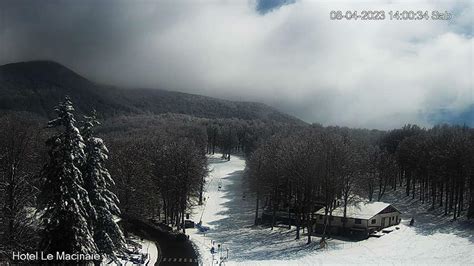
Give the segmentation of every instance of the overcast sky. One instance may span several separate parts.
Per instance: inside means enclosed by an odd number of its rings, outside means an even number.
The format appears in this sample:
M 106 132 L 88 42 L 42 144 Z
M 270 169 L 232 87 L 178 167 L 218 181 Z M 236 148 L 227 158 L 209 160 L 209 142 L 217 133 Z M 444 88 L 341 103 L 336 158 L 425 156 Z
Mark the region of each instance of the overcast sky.
M 318 122 L 323 124 L 375 128 L 392 128 L 408 123 L 430 125 L 440 112 L 454 116 L 472 113 L 474 107 L 473 84 L 473 1 L 342 1 L 266 0 L 122 1 L 16 1 L 0 0 L 0 64 L 37 59 L 49 59 L 63 64 L 97 82 L 123 86 L 161 88 L 231 99 L 264 102 L 309 122 Z M 337 21 L 329 19 L 330 10 L 384 10 L 387 17 L 390 10 L 439 11 L 452 13 L 453 19 L 446 21 L 425 20 L 421 21 Z

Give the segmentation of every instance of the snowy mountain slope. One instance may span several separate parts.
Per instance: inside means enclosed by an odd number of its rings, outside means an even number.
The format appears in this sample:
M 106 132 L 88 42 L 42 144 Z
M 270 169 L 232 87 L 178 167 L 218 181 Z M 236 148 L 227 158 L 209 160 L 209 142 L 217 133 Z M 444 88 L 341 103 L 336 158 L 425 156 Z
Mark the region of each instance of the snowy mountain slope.
M 194 229 L 188 231 L 191 235 L 191 239 L 198 248 L 204 265 L 211 265 L 212 257 L 210 251 L 212 241 L 223 245 L 223 256 L 229 248 L 229 259 L 226 265 L 366 265 L 380 264 L 403 265 L 471 265 L 474 260 L 474 230 L 464 228 L 460 229 L 458 223 L 443 223 L 441 228 L 437 227 L 428 216 L 422 216 L 418 209 L 409 206 L 419 206 L 415 204 L 399 204 L 399 209 L 404 213 L 402 222 L 399 226 L 399 231 L 392 227 L 393 231 L 378 238 L 371 238 L 361 241 L 346 241 L 335 239 L 330 240 L 328 249 L 320 250 L 318 243 L 319 238 L 315 236 L 312 244 L 306 246 L 306 240 L 304 236 L 298 241 L 294 240 L 296 230 L 283 227 L 271 231 L 269 228 L 252 226 L 254 217 L 254 200 L 246 191 L 246 186 L 243 182 L 242 172 L 245 167 L 245 163 L 243 159 L 233 156 L 230 162 L 220 160 L 220 155 L 210 156 L 210 168 L 214 170 L 209 175 L 205 206 L 196 208 L 192 218 L 198 223 L 201 216 L 203 225 L 209 226 L 210 230 L 205 234 L 201 233 Z M 410 216 L 419 217 L 414 227 L 407 226 Z
M 27 62 L 13 63 L 0 66 L 0 112 L 5 110 L 14 111 L 28 111 L 45 117 L 52 116 L 55 105 L 67 95 L 73 100 L 76 111 L 80 113 L 87 113 L 94 108 L 102 117 L 111 117 L 119 115 L 156 114 L 173 113 L 190 115 L 205 118 L 238 118 L 248 120 L 260 119 L 293 124 L 305 124 L 301 120 L 281 112 L 267 105 L 261 103 L 233 101 L 204 96 L 161 89 L 135 88 L 123 88 L 98 84 L 89 80 L 70 69 L 58 63 L 51 61 L 31 61 Z

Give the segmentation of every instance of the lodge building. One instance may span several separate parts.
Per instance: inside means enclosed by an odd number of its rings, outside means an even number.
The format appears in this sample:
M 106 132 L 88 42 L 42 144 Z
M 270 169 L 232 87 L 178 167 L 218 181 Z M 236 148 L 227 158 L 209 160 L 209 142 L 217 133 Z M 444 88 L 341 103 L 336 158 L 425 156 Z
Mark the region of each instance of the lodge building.
M 382 202 L 359 202 L 359 203 L 348 205 L 346 211 L 346 222 L 344 228 L 344 209 L 342 205 L 333 210 L 332 215 L 328 217 L 330 225 L 326 230 L 330 230 L 331 234 L 340 234 L 347 233 L 350 235 L 364 238 L 368 237 L 370 233 L 377 231 L 390 226 L 399 224 L 401 220 L 400 215 L 402 213 L 390 204 Z M 314 231 L 318 233 L 322 233 L 324 229 L 324 222 L 325 210 L 323 208 L 315 213 Z

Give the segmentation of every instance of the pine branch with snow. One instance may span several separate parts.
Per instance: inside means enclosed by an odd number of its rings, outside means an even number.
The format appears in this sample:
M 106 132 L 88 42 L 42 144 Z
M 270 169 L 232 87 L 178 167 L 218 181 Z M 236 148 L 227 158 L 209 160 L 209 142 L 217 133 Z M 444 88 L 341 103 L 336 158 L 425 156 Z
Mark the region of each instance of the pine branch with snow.
M 71 254 L 75 253 L 90 254 L 97 254 L 97 247 L 93 238 L 92 228 L 88 225 L 88 221 L 95 217 L 95 212 L 89 200 L 87 192 L 84 188 L 84 182 L 80 168 L 85 159 L 83 139 L 77 127 L 73 112 L 74 108 L 70 100 L 67 96 L 56 108 L 57 117 L 48 123 L 49 128 L 58 128 L 58 133 L 47 140 L 47 145 L 49 149 L 49 160 L 41 172 L 41 190 L 38 200 L 39 205 L 38 209 L 41 215 L 42 230 L 40 247 L 45 253 L 65 252 Z
M 108 158 L 108 151 L 102 139 L 93 136 L 93 128 L 101 123 L 97 122 L 95 110 L 91 116 L 85 116 L 85 120 L 82 129 L 83 134 L 86 146 L 85 151 L 85 162 L 82 168 L 85 182 L 85 188 L 88 192 L 90 201 L 97 214 L 96 219 L 93 220 L 94 234 L 94 239 L 100 253 L 115 260 L 117 254 L 121 252 L 124 247 L 125 243 L 122 231 L 114 220 L 114 215 L 120 215 L 120 210 L 118 206 L 118 197 L 108 188 L 115 183 L 105 166 L 105 162 Z

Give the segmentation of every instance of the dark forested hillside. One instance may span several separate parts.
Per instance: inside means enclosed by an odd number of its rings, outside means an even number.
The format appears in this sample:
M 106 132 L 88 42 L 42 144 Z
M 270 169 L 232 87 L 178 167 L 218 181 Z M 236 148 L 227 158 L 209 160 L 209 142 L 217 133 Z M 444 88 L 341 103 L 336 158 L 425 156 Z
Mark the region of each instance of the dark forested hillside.
M 124 114 L 150 114 L 172 113 L 185 114 L 207 118 L 236 118 L 250 120 L 256 119 L 298 124 L 303 122 L 295 118 L 280 112 L 269 106 L 259 103 L 230 101 L 197 95 L 156 89 L 130 89 L 101 85 L 90 81 L 71 70 L 55 62 L 47 61 L 31 61 L 0 66 L 0 110 L 28 111 L 47 117 L 51 117 L 53 108 L 65 95 L 69 95 L 75 103 L 76 108 L 79 113 L 86 113 L 93 108 L 106 117 Z

